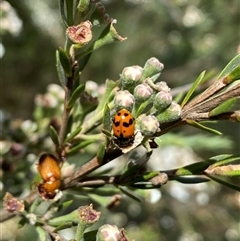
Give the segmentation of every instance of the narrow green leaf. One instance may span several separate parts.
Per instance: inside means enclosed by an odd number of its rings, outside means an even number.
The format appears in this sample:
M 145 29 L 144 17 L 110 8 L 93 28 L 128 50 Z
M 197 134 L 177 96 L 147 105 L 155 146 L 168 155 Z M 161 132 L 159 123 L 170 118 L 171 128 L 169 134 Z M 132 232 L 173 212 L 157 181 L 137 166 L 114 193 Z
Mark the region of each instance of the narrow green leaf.
M 60 46 L 59 49 L 59 59 L 64 70 L 67 76 L 70 77 L 72 76 L 72 71 L 71 62 L 69 57 L 65 51 Z
M 74 118 L 73 113 L 70 113 L 70 114 L 67 120 L 67 124 L 65 133 L 64 140 L 66 138 L 67 134 L 71 132 L 74 121 Z
M 220 156 L 213 157 L 208 160 L 211 164 L 211 168 L 212 168 L 223 165 L 232 164 L 232 163 L 240 160 L 240 156 L 228 155 L 218 155 Z
M 218 135 L 222 135 L 222 133 L 218 131 L 211 128 L 205 126 L 201 124 L 200 123 L 193 120 L 188 119 L 187 121 L 186 119 L 186 123 L 190 125 L 195 127 L 204 131 L 210 132 L 210 133 Z
M 77 71 L 75 72 L 82 72 L 90 59 L 90 58 L 92 54 L 92 52 L 91 52 L 86 55 L 82 56 L 82 53 L 80 52 L 81 53 L 76 53 L 75 59 L 79 62 L 78 63 L 79 66 Z M 77 52 L 77 50 L 75 51 Z
M 111 132 L 108 130 L 102 129 L 102 133 L 104 134 L 109 138 L 113 137 L 112 136 Z
M 203 79 L 204 75 L 205 75 L 205 71 L 203 71 L 198 77 L 193 84 L 186 95 L 183 101 L 182 102 L 181 107 L 184 107 L 186 103 L 187 103 L 194 92 Z
M 220 154 L 222 155 L 218 155 L 210 158 L 209 160 L 211 161 L 218 162 L 223 160 L 228 159 L 234 156 L 230 154 Z
M 78 223 L 79 219 L 79 214 L 78 209 L 73 211 L 72 212 L 65 215 L 60 216 L 55 218 L 50 219 L 48 222 L 49 225 L 55 227 L 59 227 L 57 226 L 64 225 L 66 223 Z
M 148 181 L 154 177 L 158 175 L 159 175 L 159 171 L 154 171 L 146 173 L 145 173 L 141 175 L 139 175 L 136 177 L 132 177 L 131 182 L 129 184 L 137 183 L 136 184 L 139 182 L 144 182 Z M 128 176 L 129 177 L 131 177 L 131 175 L 130 175 L 133 170 L 134 172 L 134 168 L 136 173 L 136 168 L 133 167 L 133 168 L 128 169 L 123 175 L 124 178 Z
M 70 99 L 67 104 L 67 108 L 70 109 L 72 108 L 77 99 L 78 99 L 85 89 L 85 83 L 80 85 L 75 89 L 75 90 L 71 96 Z
M 100 205 L 102 206 L 100 207 L 107 207 L 111 201 L 112 196 L 111 198 L 110 194 L 108 197 L 104 196 L 104 197 L 100 195 L 97 195 L 92 193 L 87 195 L 91 201 L 95 203 L 95 202 Z
M 50 136 L 53 142 L 56 146 L 59 146 L 59 143 L 58 134 L 54 127 L 52 126 L 50 126 Z
M 200 174 L 208 168 L 210 164 L 207 162 L 196 162 L 198 163 L 194 163 L 180 168 L 176 171 L 175 175 L 177 176 L 194 175 Z
M 61 17 L 63 22 L 66 28 L 67 27 L 68 27 L 67 21 L 65 13 L 65 9 L 64 4 L 65 0 L 59 0 L 59 4 Z
M 232 97 L 234 98 L 231 98 L 222 103 L 218 106 L 212 110 L 210 111 L 209 115 L 210 117 L 218 115 L 225 112 L 229 110 L 232 105 L 233 107 L 233 104 L 237 101 L 237 97 Z
M 54 232 L 58 232 L 57 231 L 73 227 L 73 226 L 77 226 L 77 222 L 69 221 L 65 221 L 67 222 L 62 222 L 62 224 L 58 226 L 54 229 Z
M 72 132 L 68 135 L 64 142 L 66 143 L 72 140 L 75 136 L 79 134 L 82 128 L 80 125 L 78 128 L 77 128 Z
M 65 209 L 69 207 L 73 202 L 73 200 L 69 200 L 67 201 L 66 201 L 59 205 L 58 210 L 60 211 Z
M 232 171 L 227 171 L 223 172 L 223 174 L 222 175 L 230 177 L 240 177 L 240 170 L 230 170 Z
M 69 26 L 73 25 L 74 22 L 73 11 L 74 13 L 73 9 L 75 10 L 73 6 L 75 1 L 73 0 L 67 0 L 66 2 L 65 0 L 66 6 L 66 14 L 67 22 Z
M 109 44 L 115 42 L 121 42 L 127 39 L 122 37 L 117 33 L 117 32 L 113 25 L 117 21 L 111 21 L 102 32 L 99 37 L 95 42 L 94 40 L 93 46 L 90 47 L 91 51 L 95 50 L 107 44 Z
M 124 194 L 133 199 L 139 202 L 140 202 L 144 201 L 139 197 L 134 194 L 132 193 L 134 192 L 129 192 L 131 191 L 126 189 L 126 188 L 119 186 L 118 187 Z
M 109 104 L 106 104 L 103 112 L 103 129 L 106 130 L 111 133 L 111 128 L 112 130 L 111 126 L 112 126 L 111 118 L 110 109 L 108 105 Z
M 232 183 L 226 182 L 228 181 L 221 179 L 223 178 L 219 178 L 214 175 L 211 175 L 206 173 L 205 175 L 211 179 L 221 184 L 230 188 L 239 192 L 240 192 L 240 186 L 238 185 L 236 185 Z
M 220 79 L 231 73 L 232 71 L 240 65 L 240 54 L 236 56 L 227 64 L 227 65 L 223 70 L 218 77 L 218 79 Z
M 197 177 L 199 176 L 194 177 L 190 177 L 176 176 L 177 177 L 173 177 L 169 180 L 174 180 L 180 182 L 180 183 L 189 184 L 196 184 L 210 181 L 211 180 L 205 177 Z
M 240 79 L 240 66 L 237 67 L 228 75 L 224 78 L 224 81 L 229 84 L 235 81 Z
M 65 73 L 60 60 L 60 54 L 58 50 L 56 52 L 56 64 L 58 77 L 62 86 L 65 87 L 67 82 L 66 74 Z
M 103 145 L 102 143 L 98 149 L 97 154 L 97 158 L 100 163 L 101 163 L 105 155 L 105 152 L 106 146 L 104 142 Z
M 83 141 L 81 142 L 77 145 L 73 147 L 69 150 L 67 152 L 68 154 L 72 154 L 78 151 L 83 148 L 84 148 L 89 145 L 95 142 L 95 140 L 85 140 L 87 141 Z

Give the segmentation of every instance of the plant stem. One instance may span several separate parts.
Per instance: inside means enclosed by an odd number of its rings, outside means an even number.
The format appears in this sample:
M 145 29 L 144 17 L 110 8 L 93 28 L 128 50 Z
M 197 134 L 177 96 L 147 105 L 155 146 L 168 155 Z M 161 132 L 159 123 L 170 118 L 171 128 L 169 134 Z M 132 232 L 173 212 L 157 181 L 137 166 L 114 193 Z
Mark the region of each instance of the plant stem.
M 72 89 L 73 85 L 73 79 L 74 78 L 70 77 L 67 79 L 67 83 L 65 89 L 64 109 L 63 112 L 62 122 L 59 133 L 59 140 L 60 150 L 57 150 L 57 152 L 60 158 L 61 158 L 63 149 L 64 140 L 65 138 L 67 125 L 68 119 L 71 109 L 67 108 L 68 103 L 71 96 Z M 72 71 L 74 71 L 73 69 Z
M 85 224 L 80 221 L 78 222 L 77 231 L 75 236 L 75 240 L 78 241 L 79 241 L 83 238 L 84 232 L 86 228 L 85 226 L 87 226 Z

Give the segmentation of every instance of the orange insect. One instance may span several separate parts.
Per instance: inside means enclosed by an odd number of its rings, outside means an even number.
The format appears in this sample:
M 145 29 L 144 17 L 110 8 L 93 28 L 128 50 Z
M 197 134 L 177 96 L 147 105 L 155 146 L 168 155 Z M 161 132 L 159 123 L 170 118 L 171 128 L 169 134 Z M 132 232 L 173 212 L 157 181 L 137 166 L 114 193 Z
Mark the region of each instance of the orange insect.
M 130 112 L 126 109 L 120 109 L 116 114 L 113 119 L 113 123 L 112 125 L 114 137 L 114 141 L 118 146 L 122 147 L 126 147 L 133 144 L 134 138 L 134 131 L 135 129 L 134 118 Z
M 52 181 L 40 183 L 38 186 L 38 190 L 40 195 L 46 199 L 51 199 L 55 197 L 56 193 L 56 191 L 60 188 L 60 184 L 61 184 L 60 180 L 56 180 L 58 181 L 53 181 L 52 183 Z
M 38 186 L 38 190 L 40 195 L 45 198 L 48 199 L 54 198 L 55 194 L 56 196 L 56 192 L 60 187 L 61 171 L 60 167 L 59 162 L 55 156 L 51 154 L 46 153 L 41 155 L 39 159 L 37 168 L 43 180 Z

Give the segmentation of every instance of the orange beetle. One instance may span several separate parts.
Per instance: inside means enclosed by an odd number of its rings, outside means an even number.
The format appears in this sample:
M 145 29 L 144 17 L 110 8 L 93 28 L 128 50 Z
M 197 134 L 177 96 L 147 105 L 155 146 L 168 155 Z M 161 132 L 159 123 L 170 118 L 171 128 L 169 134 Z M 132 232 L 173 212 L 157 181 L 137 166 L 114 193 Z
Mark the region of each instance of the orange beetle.
M 40 156 L 38 163 L 37 168 L 43 180 L 38 186 L 38 190 L 40 195 L 45 198 L 48 199 L 53 199 L 56 194 L 56 190 L 60 188 L 61 181 L 60 183 L 61 176 L 61 172 L 59 162 L 55 156 L 51 154 L 45 153 Z
M 39 194 L 43 197 L 47 199 L 52 199 L 56 195 L 56 191 L 60 188 L 60 180 L 56 180 L 58 181 L 54 181 L 44 182 L 39 184 L 38 187 Z
M 46 182 L 59 180 L 61 177 L 61 172 L 60 168 L 59 163 L 55 156 L 51 154 L 45 153 L 46 154 L 42 154 L 39 159 L 37 168 L 43 180 Z

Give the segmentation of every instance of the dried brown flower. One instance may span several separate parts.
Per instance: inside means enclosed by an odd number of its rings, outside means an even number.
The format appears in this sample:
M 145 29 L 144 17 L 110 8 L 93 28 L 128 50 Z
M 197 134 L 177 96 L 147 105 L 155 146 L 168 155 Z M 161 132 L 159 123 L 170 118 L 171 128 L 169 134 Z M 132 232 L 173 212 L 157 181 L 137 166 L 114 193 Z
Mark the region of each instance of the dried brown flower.
M 11 193 L 7 192 L 4 197 L 3 200 L 4 201 L 3 205 L 6 211 L 13 213 L 23 212 L 25 207 L 24 204 L 25 203 L 21 200 L 19 200 L 12 195 Z
M 72 26 L 68 27 L 66 32 L 69 38 L 73 43 L 83 45 L 88 43 L 92 38 L 92 33 L 91 29 L 92 27 L 92 23 L 89 21 L 85 21 L 76 26 Z

